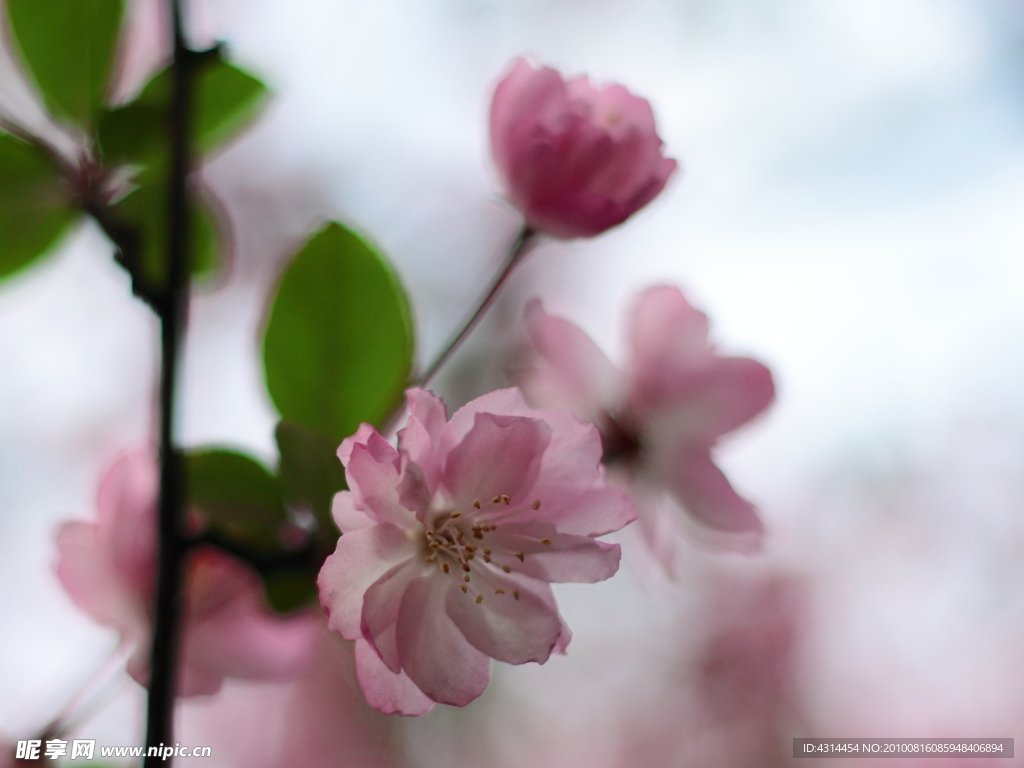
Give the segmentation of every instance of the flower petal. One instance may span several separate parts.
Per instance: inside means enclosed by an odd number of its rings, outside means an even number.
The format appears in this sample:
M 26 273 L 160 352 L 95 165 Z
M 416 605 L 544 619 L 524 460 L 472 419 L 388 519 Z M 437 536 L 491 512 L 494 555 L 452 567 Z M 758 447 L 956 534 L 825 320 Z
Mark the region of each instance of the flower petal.
M 337 452 L 338 458 L 346 467 L 353 448 L 358 445 L 366 446 L 371 436 L 377 433 L 377 429 L 370 424 L 363 422 L 354 434 L 344 439 L 340 445 Z
M 301 674 L 309 663 L 320 623 L 315 613 L 307 612 L 287 618 L 271 616 L 263 605 L 261 588 L 254 573 L 250 584 L 229 602 L 200 620 L 188 622 L 183 651 L 183 665 L 213 676 L 272 681 L 289 680 Z
M 354 497 L 351 491 L 341 491 L 336 493 L 332 501 L 332 517 L 341 532 L 346 534 L 357 529 L 369 527 L 375 524 L 375 520 L 362 510 L 356 507 Z
M 525 587 L 523 580 L 514 581 L 503 574 L 495 573 L 486 574 L 478 569 L 469 590 L 448 589 L 445 610 L 455 625 L 473 646 L 488 656 L 512 664 L 531 662 L 545 663 L 562 632 L 562 623 L 552 600 L 546 600 L 534 589 Z
M 471 645 L 455 625 L 445 611 L 448 589 L 457 589 L 454 581 L 433 575 L 417 578 L 407 587 L 401 603 L 397 629 L 397 643 L 405 672 L 417 687 L 434 701 L 455 706 L 464 706 L 479 696 L 485 689 L 489 681 L 489 658 Z
M 474 426 L 447 456 L 443 472 L 443 483 L 449 491 L 457 510 L 469 510 L 475 500 L 484 500 L 505 494 L 522 504 L 533 488 L 540 470 L 542 457 L 551 440 L 551 428 L 541 419 L 478 413 L 474 417 Z
M 618 544 L 601 542 L 587 536 L 560 533 L 550 523 L 502 523 L 498 530 L 487 533 L 487 542 L 493 550 L 492 559 L 497 566 L 508 566 L 515 572 L 549 583 L 593 583 L 610 578 L 618 570 L 621 552 Z M 522 554 L 522 560 L 512 553 Z
M 145 450 L 135 450 L 121 455 L 104 475 L 99 487 L 97 503 L 99 537 L 109 553 L 113 566 L 126 587 L 145 595 L 152 593 L 156 559 L 155 506 L 158 489 L 157 464 L 152 454 Z
M 419 467 L 428 491 L 432 493 L 437 487 L 440 471 L 440 452 L 436 449 L 447 422 L 444 404 L 430 392 L 419 388 L 412 388 L 406 391 L 407 406 L 409 411 L 408 425 L 398 432 L 399 449 L 405 458 Z
M 621 489 L 599 483 L 594 487 L 563 501 L 556 510 L 549 509 L 549 514 L 542 518 L 555 525 L 560 532 L 585 536 L 600 536 L 620 529 L 637 518 L 637 511 L 630 496 Z
M 527 306 L 524 314 L 532 343 L 543 362 L 541 366 L 523 371 L 531 401 L 545 408 L 566 408 L 584 421 L 600 425 L 620 398 L 621 375 L 588 335 L 571 322 L 546 314 L 539 300 L 533 300 Z
M 456 411 L 442 433 L 438 446 L 441 453 L 445 455 L 458 446 L 475 424 L 475 418 L 478 413 L 486 413 L 494 415 L 536 417 L 538 412 L 530 408 L 520 390 L 512 387 L 493 391 L 471 401 Z
M 144 602 L 140 596 L 127 589 L 112 567 L 109 556 L 100 544 L 97 524 L 74 521 L 61 526 L 57 538 L 59 557 L 57 565 L 57 576 L 74 603 L 98 622 L 120 628 L 127 627 L 135 623 L 134 618 L 140 619 L 145 613 Z
M 651 426 L 654 440 L 678 444 L 701 442 L 706 444 L 748 422 L 764 410 L 774 399 L 774 386 L 771 373 L 763 364 L 747 358 L 723 358 L 716 361 L 712 366 L 688 379 L 670 395 L 671 399 L 659 411 L 659 418 Z
M 402 505 L 399 494 L 400 466 L 400 454 L 375 431 L 369 435 L 365 444 L 359 443 L 352 445 L 346 465 L 346 478 L 352 492 L 355 506 L 377 522 L 405 526 L 412 525 L 415 520 L 414 513 Z
M 355 641 L 355 660 L 357 679 L 369 704 L 385 714 L 400 714 L 410 716 L 418 716 L 426 713 L 434 706 L 434 702 L 425 695 L 409 678 L 404 672 L 396 674 L 387 667 L 372 647 L 363 638 Z
M 708 340 L 708 320 L 706 315 L 690 305 L 679 289 L 673 286 L 658 286 L 647 290 L 639 296 L 631 311 L 629 327 L 629 344 L 632 355 L 631 365 L 632 379 L 629 400 L 634 407 L 646 407 L 669 398 L 687 378 L 710 364 L 713 359 L 713 352 Z
M 401 562 L 389 570 L 368 588 L 363 598 L 361 621 L 362 637 L 373 646 L 391 671 L 396 674 L 401 671 L 401 663 L 395 638 L 397 621 L 402 598 L 407 587 L 413 579 L 423 574 L 424 570 L 419 562 L 414 559 Z
M 701 522 L 717 530 L 734 534 L 743 534 L 759 540 L 764 530 L 753 505 L 736 494 L 723 473 L 713 462 L 707 450 L 694 449 L 679 451 L 666 478 L 666 482 L 691 515 Z
M 326 559 L 318 577 L 318 585 L 321 603 L 328 615 L 328 625 L 347 639 L 354 640 L 361 637 L 361 619 L 363 596 L 368 588 L 396 564 L 417 556 L 417 545 L 406 534 L 404 530 L 392 525 L 380 524 L 355 530 L 342 536 L 334 553 Z

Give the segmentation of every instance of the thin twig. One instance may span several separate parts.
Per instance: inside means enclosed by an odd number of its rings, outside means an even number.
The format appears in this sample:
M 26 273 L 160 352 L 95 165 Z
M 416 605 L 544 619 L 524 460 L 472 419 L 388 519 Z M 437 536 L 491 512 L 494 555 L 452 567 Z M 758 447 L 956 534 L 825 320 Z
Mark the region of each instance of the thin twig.
M 169 187 L 167 285 L 159 305 L 161 333 L 160 436 L 159 442 L 160 482 L 158 533 L 158 559 L 146 737 L 147 747 L 173 743 L 173 720 L 181 612 L 181 579 L 187 546 L 181 530 L 183 499 L 183 460 L 174 443 L 177 371 L 186 317 L 188 280 L 186 245 L 188 240 L 187 225 L 188 174 L 190 167 L 189 129 L 191 117 L 191 78 L 194 53 L 188 48 L 184 34 L 181 0 L 169 0 L 174 38 L 173 91 L 170 114 L 171 158 Z M 147 751 L 144 768 L 162 765 L 162 758 L 150 756 Z
M 436 374 L 479 322 L 493 303 L 501 288 L 532 247 L 536 239 L 536 233 L 527 226 L 523 226 L 518 233 L 509 250 L 503 263 L 490 284 L 481 295 L 474 307 L 468 312 L 458 329 L 453 333 L 432 362 L 418 378 L 417 385 L 422 386 L 428 384 Z
M 508 251 L 504 260 L 490 283 L 435 357 L 425 370 L 414 379 L 414 386 L 423 386 L 427 385 L 480 321 L 497 298 L 500 290 L 512 273 L 514 269 L 525 257 L 537 242 L 538 234 L 525 224 L 518 232 Z M 384 435 L 392 434 L 405 409 L 405 402 L 403 398 L 396 404 L 381 428 Z

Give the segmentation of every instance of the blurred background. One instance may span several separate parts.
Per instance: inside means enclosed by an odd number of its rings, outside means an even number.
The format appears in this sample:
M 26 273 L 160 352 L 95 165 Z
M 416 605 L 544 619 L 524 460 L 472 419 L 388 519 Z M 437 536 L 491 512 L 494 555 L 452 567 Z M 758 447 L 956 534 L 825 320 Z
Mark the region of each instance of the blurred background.
M 654 203 L 620 228 L 596 240 L 544 244 L 518 272 L 500 304 L 437 384 L 451 407 L 502 383 L 520 338 L 514 323 L 529 297 L 577 322 L 621 363 L 623 313 L 635 294 L 652 283 L 675 282 L 712 318 L 712 334 L 725 352 L 759 358 L 775 371 L 779 399 L 767 416 L 722 444 L 718 457 L 739 490 L 759 505 L 770 534 L 759 557 L 713 554 L 688 545 L 676 580 L 652 577 L 642 551 L 630 550 L 619 576 L 598 586 L 555 588 L 574 637 L 568 656 L 538 667 L 495 666 L 491 689 L 464 711 L 441 707 L 417 721 L 378 717 L 361 705 L 343 644 L 324 639 L 325 672 L 290 686 L 230 684 L 219 697 L 183 705 L 181 743 L 214 746 L 204 765 L 749 766 L 787 765 L 793 737 L 1017 737 L 1024 750 L 1024 171 L 1024 5 L 1017 0 L 380 0 L 192 0 L 195 41 L 226 40 L 233 59 L 269 84 L 275 95 L 260 121 L 202 171 L 234 225 L 234 258 L 227 275 L 197 293 L 190 318 L 181 427 L 185 443 L 235 445 L 273 462 L 273 414 L 262 384 L 257 343 L 269 290 L 292 249 L 325 218 L 339 218 L 378 243 L 395 264 L 413 301 L 421 362 L 432 355 L 493 271 L 518 225 L 517 214 L 501 202 L 485 139 L 490 90 L 513 58 L 525 53 L 566 73 L 620 82 L 652 102 L 662 138 L 684 169 Z M 0 287 L 0 733 L 22 739 L 48 721 L 111 652 L 117 637 L 76 610 L 54 576 L 55 530 L 62 520 L 93 517 L 98 476 L 120 450 L 146 442 L 154 416 L 156 322 L 132 296 L 101 232 L 83 225 L 49 260 Z M 111 704 L 79 730 L 103 744 L 139 744 L 143 693 L 130 681 Z M 6 47 L 0 65 L 0 112 L 39 121 Z M 156 6 L 145 0 L 135 7 L 134 67 L 141 73 L 162 56 L 146 22 Z

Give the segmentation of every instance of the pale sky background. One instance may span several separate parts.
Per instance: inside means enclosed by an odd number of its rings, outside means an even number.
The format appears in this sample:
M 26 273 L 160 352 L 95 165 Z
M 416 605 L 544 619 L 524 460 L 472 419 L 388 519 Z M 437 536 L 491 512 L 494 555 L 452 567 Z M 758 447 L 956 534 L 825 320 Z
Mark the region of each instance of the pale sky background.
M 494 267 L 517 222 L 499 201 L 485 139 L 490 89 L 515 55 L 528 54 L 565 72 L 621 82 L 651 100 L 667 150 L 686 169 L 652 205 L 621 228 L 594 241 L 544 245 L 517 276 L 502 311 L 510 319 L 530 295 L 580 324 L 619 361 L 622 314 L 636 292 L 655 282 L 677 282 L 712 319 L 712 333 L 725 350 L 757 357 L 773 367 L 780 397 L 768 416 L 723 445 L 720 456 L 738 487 L 761 506 L 771 533 L 761 565 L 692 556 L 692 582 L 652 588 L 629 571 L 606 585 L 560 592 L 575 639 L 570 657 L 542 667 L 501 670 L 503 692 L 535 703 L 536 716 L 562 711 L 615 653 L 616 670 L 594 684 L 617 692 L 646 662 L 628 650 L 670 643 L 658 632 L 679 622 L 714 569 L 780 568 L 813 579 L 815 627 L 806 654 L 805 689 L 828 735 L 1024 735 L 1024 673 L 1019 652 L 1024 634 L 1024 276 L 1024 5 L 1012 0 L 293 0 L 205 0 L 196 19 L 204 34 L 226 40 L 236 61 L 266 80 L 275 95 L 258 126 L 210 164 L 205 176 L 237 223 L 237 261 L 225 284 L 194 301 L 185 386 L 184 441 L 239 445 L 271 461 L 273 416 L 260 382 L 256 341 L 264 297 L 287 251 L 322 218 L 338 217 L 379 243 L 395 262 L 415 306 L 421 360 L 439 344 Z M 91 517 L 98 475 L 117 451 L 145 439 L 152 400 L 156 324 L 134 299 L 97 230 L 83 226 L 50 260 L 0 287 L 0 575 L 0 731 L 21 734 L 46 720 L 113 645 L 113 636 L 74 609 L 53 575 L 54 533 L 60 520 Z M 91 732 L 131 736 L 132 691 Z M 0 106 L 27 114 L 5 64 Z

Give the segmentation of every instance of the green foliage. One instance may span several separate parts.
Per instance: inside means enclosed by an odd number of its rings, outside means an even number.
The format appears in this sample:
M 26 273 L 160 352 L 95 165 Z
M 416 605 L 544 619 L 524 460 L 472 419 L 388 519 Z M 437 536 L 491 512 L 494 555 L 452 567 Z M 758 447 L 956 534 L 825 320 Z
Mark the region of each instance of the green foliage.
M 250 457 L 229 450 L 210 449 L 189 453 L 186 458 L 187 491 L 189 504 L 203 513 L 209 530 L 243 546 L 262 551 L 275 553 L 282 550 L 281 531 L 288 518 L 278 481 L 266 468 Z
M 336 492 L 347 489 L 344 470 L 331 443 L 301 424 L 282 420 L 277 427 L 275 433 L 280 455 L 279 475 L 289 501 L 309 509 L 322 529 L 332 530 L 331 503 Z
M 246 125 L 256 114 L 267 92 L 266 86 L 251 75 L 227 63 L 219 55 L 202 63 L 195 75 L 194 120 L 192 138 L 197 155 L 208 153 Z M 104 156 L 114 163 L 152 164 L 155 158 L 166 157 L 168 130 L 167 118 L 172 98 L 172 72 L 166 68 L 152 78 L 133 102 L 106 112 L 100 121 L 98 136 Z
M 36 148 L 9 135 L 0 133 L 0 279 L 21 269 L 51 249 L 67 231 L 78 215 L 74 207 L 72 191 L 51 160 Z
M 158 176 L 150 182 L 148 175 L 141 177 L 142 184 L 110 208 L 110 218 L 120 226 L 129 228 L 137 236 L 131 245 L 132 253 L 125 254 L 132 262 L 132 272 L 150 293 L 157 293 L 167 282 L 167 259 L 168 237 L 167 233 L 168 187 L 166 177 Z M 212 272 L 218 263 L 218 255 L 221 251 L 223 238 L 215 216 L 200 195 L 193 194 L 188 225 L 190 272 L 194 277 L 202 277 Z M 125 243 L 118 243 L 125 250 Z
M 57 116 L 70 119 L 86 127 L 94 124 L 106 94 L 124 8 L 124 0 L 7 0 L 7 13 L 11 29 L 25 62 L 50 108 Z
M 265 594 L 270 605 L 276 612 L 286 614 L 303 607 L 314 601 L 318 594 L 316 582 L 318 571 L 309 567 L 297 566 L 274 569 L 263 576 Z
M 377 250 L 343 226 L 333 222 L 309 240 L 284 272 L 275 295 L 263 342 L 263 355 L 268 391 L 283 419 L 301 424 L 335 444 L 354 432 L 362 421 L 379 424 L 386 418 L 405 386 L 412 364 L 413 336 L 406 296 L 393 271 Z

